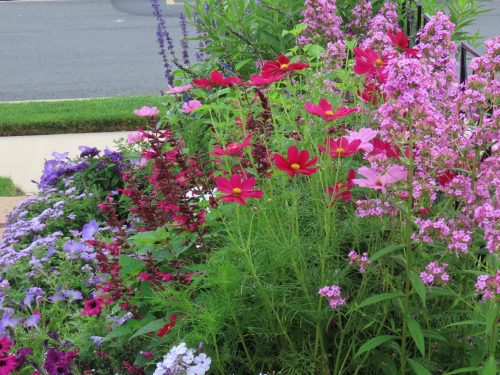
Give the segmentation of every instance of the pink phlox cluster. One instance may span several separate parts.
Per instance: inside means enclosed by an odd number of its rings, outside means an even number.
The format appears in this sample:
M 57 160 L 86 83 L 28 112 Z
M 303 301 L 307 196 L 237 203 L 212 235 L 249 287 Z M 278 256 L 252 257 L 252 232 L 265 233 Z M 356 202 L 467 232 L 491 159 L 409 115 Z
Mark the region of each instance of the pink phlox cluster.
M 465 254 L 468 252 L 470 244 L 472 240 L 472 231 L 467 227 L 464 226 L 470 223 L 462 222 L 463 227 L 459 227 L 453 219 L 447 220 L 443 218 L 433 219 L 435 220 L 429 219 L 416 218 L 415 223 L 418 228 L 418 232 L 413 234 L 413 240 L 425 243 L 443 242 L 446 243 L 449 250 L 456 255 Z
M 350 261 L 351 264 L 355 264 L 359 269 L 360 273 L 365 273 L 367 268 L 371 263 L 368 257 L 368 253 L 364 252 L 361 256 L 357 252 L 353 250 L 348 253 L 348 257 Z
M 361 218 L 364 217 L 382 217 L 386 215 L 391 216 L 397 216 L 400 212 L 388 201 L 377 198 L 375 199 L 362 199 L 355 202 L 357 209 L 356 215 Z
M 340 28 L 343 20 L 335 14 L 337 9 L 335 0 L 305 0 L 305 8 L 302 14 L 302 23 L 307 24 L 307 27 L 297 40 L 298 45 L 305 45 L 316 41 L 323 38 L 328 42 L 335 42 L 340 40 L 344 40 L 344 35 Z
M 353 16 L 351 21 L 347 24 L 347 28 L 351 36 L 358 36 L 363 37 L 368 33 L 373 17 L 373 11 L 371 2 L 366 0 L 360 0 L 357 4 L 352 11 Z
M 392 2 L 386 2 L 379 10 L 377 15 L 372 19 L 369 25 L 369 29 L 367 34 L 367 38 L 361 43 L 361 48 L 369 48 L 375 50 L 383 55 L 395 55 L 396 51 L 392 45 L 388 33 L 390 32 L 397 34 L 400 30 L 398 23 L 397 4 Z
M 329 304 L 332 309 L 337 309 L 338 307 L 346 304 L 346 300 L 342 297 L 340 287 L 336 285 L 331 285 L 333 286 L 325 286 L 319 289 L 318 293 L 322 296 L 326 298 L 327 298 Z
M 477 293 L 482 294 L 482 300 L 484 301 L 491 300 L 500 295 L 500 270 L 497 270 L 495 275 L 481 275 L 477 278 L 475 286 Z
M 426 266 L 425 271 L 420 272 L 420 277 L 422 281 L 425 285 L 430 286 L 438 284 L 443 284 L 447 283 L 450 279 L 449 275 L 446 271 L 448 264 L 444 263 L 440 266 L 437 261 L 433 261 Z
M 454 98 L 458 93 L 459 87 L 457 77 L 456 44 L 451 40 L 456 26 L 450 21 L 450 17 L 442 12 L 434 14 L 419 34 L 419 42 L 417 46 L 419 59 L 422 64 L 427 66 L 432 69 L 432 76 L 435 81 L 436 87 L 431 93 L 432 96 L 446 106 L 449 99 Z
M 500 36 L 496 36 L 495 38 L 489 39 L 485 42 L 485 46 L 486 52 L 481 56 L 471 60 L 470 67 L 477 75 L 478 73 L 488 75 L 490 79 L 495 78 L 495 74 L 500 70 Z

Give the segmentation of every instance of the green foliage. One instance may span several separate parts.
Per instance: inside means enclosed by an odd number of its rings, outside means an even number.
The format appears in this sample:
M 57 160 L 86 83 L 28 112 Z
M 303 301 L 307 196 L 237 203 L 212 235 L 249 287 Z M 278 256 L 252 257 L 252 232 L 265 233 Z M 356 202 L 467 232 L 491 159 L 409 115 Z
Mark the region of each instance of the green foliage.
M 205 48 L 210 54 L 214 64 L 219 64 L 223 62 L 231 66 L 241 75 L 246 76 L 249 72 L 253 72 L 255 61 L 272 59 L 281 53 L 285 52 L 295 44 L 295 37 L 291 34 L 282 36 L 282 30 L 291 30 L 298 22 L 304 2 L 300 0 L 263 0 L 258 2 L 254 0 L 233 0 L 229 1 L 209 0 L 198 0 L 186 5 L 186 12 L 191 22 L 205 34 L 204 38 L 211 42 Z
M 23 194 L 22 190 L 14 184 L 14 182 L 8 177 L 6 177 L 0 176 L 0 197 L 18 196 Z

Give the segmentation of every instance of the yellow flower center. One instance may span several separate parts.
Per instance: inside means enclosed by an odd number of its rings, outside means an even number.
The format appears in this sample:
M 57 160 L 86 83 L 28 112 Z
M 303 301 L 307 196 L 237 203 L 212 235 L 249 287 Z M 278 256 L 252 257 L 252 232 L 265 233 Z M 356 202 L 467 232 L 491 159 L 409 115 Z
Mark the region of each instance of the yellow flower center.
M 327 111 L 326 110 L 325 115 L 331 116 L 335 114 L 331 111 Z
M 239 195 L 243 192 L 242 191 L 241 188 L 233 188 L 232 192 L 234 193 L 232 194 Z
M 280 67 L 280 69 L 284 69 L 288 68 L 288 64 L 281 64 Z
M 380 58 L 379 58 L 375 60 L 374 64 L 376 68 L 380 68 L 383 64 L 383 60 Z
M 344 153 L 345 149 L 341 147 L 338 147 L 336 150 L 337 153 L 340 154 Z
M 300 169 L 300 165 L 296 163 L 294 163 L 290 165 L 290 167 L 292 170 L 296 170 Z

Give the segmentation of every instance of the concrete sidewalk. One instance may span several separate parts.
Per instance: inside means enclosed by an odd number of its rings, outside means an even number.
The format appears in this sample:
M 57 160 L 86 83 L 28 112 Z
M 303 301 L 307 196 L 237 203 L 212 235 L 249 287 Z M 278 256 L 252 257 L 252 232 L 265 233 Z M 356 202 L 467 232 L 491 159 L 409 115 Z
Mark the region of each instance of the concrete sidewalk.
M 37 185 L 31 181 L 35 180 L 38 181 L 41 175 L 43 169 L 44 161 L 51 158 L 52 151 L 63 152 L 69 151 L 71 157 L 79 155 L 78 147 L 82 145 L 96 147 L 102 151 L 105 147 L 113 149 L 115 139 L 126 137 L 129 132 L 106 132 L 104 133 L 88 133 L 53 135 L 0 137 L 0 176 L 4 176 L 11 177 L 14 182 L 26 193 L 33 193 L 37 191 Z

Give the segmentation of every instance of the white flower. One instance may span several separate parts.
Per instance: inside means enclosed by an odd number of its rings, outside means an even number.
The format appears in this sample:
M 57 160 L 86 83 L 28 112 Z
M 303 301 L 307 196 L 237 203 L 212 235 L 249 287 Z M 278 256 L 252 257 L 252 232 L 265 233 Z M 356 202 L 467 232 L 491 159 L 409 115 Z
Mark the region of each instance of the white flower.
M 189 349 L 186 353 L 182 358 L 182 359 L 184 363 L 189 365 L 192 364 L 192 363 L 194 359 L 194 354 L 192 349 Z
M 205 375 L 208 369 L 206 369 L 200 365 L 196 365 L 186 369 L 186 375 Z
M 204 353 L 200 353 L 197 357 L 194 358 L 194 363 L 201 366 L 206 367 L 206 369 L 207 371 L 210 367 L 211 362 L 211 358 L 209 357 Z
M 186 344 L 187 343 L 183 342 L 178 345 L 179 346 L 175 346 L 170 350 L 169 354 L 171 354 L 177 356 L 177 357 L 186 353 L 188 349 Z

